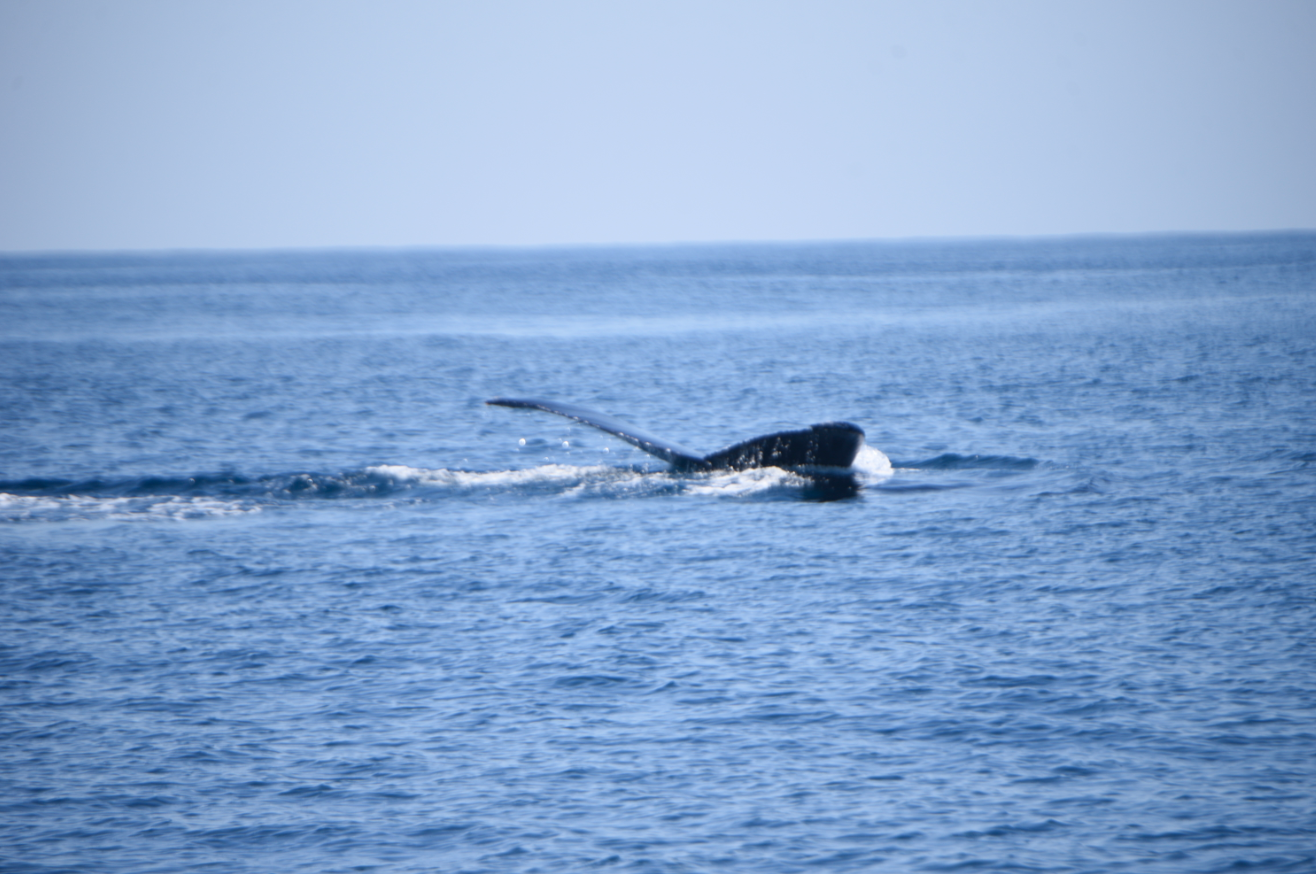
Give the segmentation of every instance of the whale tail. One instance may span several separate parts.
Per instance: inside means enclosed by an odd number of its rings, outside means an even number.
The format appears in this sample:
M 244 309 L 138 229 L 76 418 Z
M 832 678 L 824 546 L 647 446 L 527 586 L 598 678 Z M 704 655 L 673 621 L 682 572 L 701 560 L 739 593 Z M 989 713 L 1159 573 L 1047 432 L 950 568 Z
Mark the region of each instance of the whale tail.
M 741 470 L 765 467 L 800 468 L 849 468 L 862 447 L 865 435 L 861 428 L 848 422 L 832 422 L 814 425 L 807 429 L 774 433 L 742 442 L 705 456 L 674 443 L 655 437 L 613 417 L 573 405 L 539 400 L 496 398 L 485 401 L 489 405 L 536 409 L 562 416 L 605 431 L 646 452 L 666 461 L 679 471 L 722 470 Z

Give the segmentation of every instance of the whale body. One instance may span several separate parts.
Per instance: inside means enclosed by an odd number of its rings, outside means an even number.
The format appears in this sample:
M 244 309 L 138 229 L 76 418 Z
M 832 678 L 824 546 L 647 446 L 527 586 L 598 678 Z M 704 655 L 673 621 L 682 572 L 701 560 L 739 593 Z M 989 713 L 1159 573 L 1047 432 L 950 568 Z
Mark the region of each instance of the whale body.
M 795 468 L 850 468 L 864 442 L 864 430 L 849 422 L 830 422 L 813 425 L 806 429 L 779 432 L 747 440 L 706 456 L 646 433 L 616 418 L 578 406 L 549 401 L 500 397 L 485 401 L 489 405 L 540 410 L 562 416 L 599 429 L 671 464 L 674 470 L 682 472 L 722 470 L 741 470 L 766 467 Z

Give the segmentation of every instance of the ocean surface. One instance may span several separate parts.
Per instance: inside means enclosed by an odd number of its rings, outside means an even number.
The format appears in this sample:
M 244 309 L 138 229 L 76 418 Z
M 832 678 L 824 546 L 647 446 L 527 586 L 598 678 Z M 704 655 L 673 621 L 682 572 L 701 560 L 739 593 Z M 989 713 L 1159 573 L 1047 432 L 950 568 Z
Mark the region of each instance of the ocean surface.
M 7 872 L 1045 872 L 1316 872 L 1316 233 L 583 249 L 0 256 L 0 870 Z M 583 404 L 705 453 L 766 432 L 846 419 L 868 432 L 851 491 L 839 494 L 783 469 L 681 475 L 607 434 L 540 412 L 485 406 L 499 394 Z

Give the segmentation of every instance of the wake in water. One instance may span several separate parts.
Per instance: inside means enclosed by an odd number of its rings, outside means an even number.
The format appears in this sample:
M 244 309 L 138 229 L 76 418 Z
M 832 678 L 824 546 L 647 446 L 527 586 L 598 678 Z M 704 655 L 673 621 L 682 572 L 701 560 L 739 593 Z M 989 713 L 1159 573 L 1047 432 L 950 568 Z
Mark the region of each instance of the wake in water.
M 892 464 L 881 451 L 864 446 L 850 471 L 795 472 L 773 467 L 688 474 L 623 467 L 551 463 L 524 469 L 484 471 L 416 468 L 404 465 L 377 465 L 341 474 L 302 473 L 247 477 L 236 474 L 84 480 L 36 479 L 0 483 L 0 523 L 86 521 L 180 521 L 245 515 L 294 502 L 333 500 L 375 500 L 425 502 L 478 494 L 613 499 L 681 495 L 742 499 L 823 500 L 854 496 L 865 486 L 877 485 L 892 475 Z
M 0 482 L 0 523 L 91 521 L 182 521 L 242 516 L 268 509 L 310 502 L 345 501 L 424 503 L 473 496 L 555 497 L 589 499 L 620 499 L 669 496 L 691 496 L 729 499 L 825 501 L 856 497 L 865 489 L 888 491 L 922 491 L 970 487 L 982 477 L 1008 476 L 1031 470 L 1039 463 L 1030 458 L 945 454 L 925 460 L 893 464 L 883 452 L 865 445 L 849 470 L 789 470 L 773 467 L 691 473 L 633 467 L 550 463 L 523 469 L 479 471 L 386 464 L 343 473 L 295 473 L 248 477 L 233 473 L 175 477 L 73 480 L 45 479 Z M 948 473 L 975 474 L 972 479 L 927 479 Z

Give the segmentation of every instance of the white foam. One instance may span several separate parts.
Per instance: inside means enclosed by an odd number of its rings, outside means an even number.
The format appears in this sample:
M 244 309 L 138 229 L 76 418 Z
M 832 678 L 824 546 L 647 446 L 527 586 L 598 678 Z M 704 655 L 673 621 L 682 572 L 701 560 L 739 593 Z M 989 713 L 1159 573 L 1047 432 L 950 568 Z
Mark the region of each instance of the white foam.
M 808 484 L 808 479 L 792 472 L 777 467 L 769 467 L 722 473 L 715 473 L 687 484 L 684 491 L 691 494 L 730 497 L 743 497 L 783 488 L 801 488 Z
M 204 497 L 157 496 L 104 498 L 75 495 L 54 497 L 14 495 L 0 492 L 0 522 L 109 520 L 114 521 L 178 521 L 224 517 L 259 512 L 260 508 L 247 501 L 228 501 Z
M 480 472 L 444 469 L 423 469 L 400 465 L 376 465 L 365 468 L 367 473 L 392 479 L 398 482 L 465 489 L 512 487 L 530 485 L 574 485 L 583 479 L 602 477 L 619 473 L 634 475 L 633 472 L 605 466 L 578 466 L 558 464 L 549 464 L 526 469 Z

